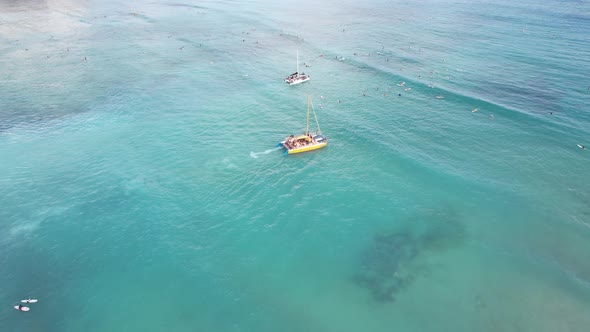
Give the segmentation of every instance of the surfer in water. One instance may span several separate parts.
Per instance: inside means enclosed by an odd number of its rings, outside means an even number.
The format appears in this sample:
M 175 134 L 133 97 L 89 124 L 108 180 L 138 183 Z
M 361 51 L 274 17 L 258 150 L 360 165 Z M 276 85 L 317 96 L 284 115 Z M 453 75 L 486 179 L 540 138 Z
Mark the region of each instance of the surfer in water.
M 19 304 L 17 308 L 17 310 L 21 311 L 25 311 L 21 308 L 24 308 L 22 307 L 24 306 Z
M 582 149 L 585 149 L 585 146 L 580 144 L 578 144 L 578 147 Z

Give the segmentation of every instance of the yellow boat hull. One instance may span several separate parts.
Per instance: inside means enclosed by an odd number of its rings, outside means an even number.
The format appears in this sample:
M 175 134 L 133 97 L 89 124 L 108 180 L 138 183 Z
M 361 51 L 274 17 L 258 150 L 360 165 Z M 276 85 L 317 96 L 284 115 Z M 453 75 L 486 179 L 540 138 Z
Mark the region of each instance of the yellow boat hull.
M 305 146 L 288 150 L 287 149 L 288 154 L 294 154 L 311 151 L 319 149 L 324 147 L 329 143 L 325 142 L 322 142 L 324 143 L 312 144 L 314 145 Z

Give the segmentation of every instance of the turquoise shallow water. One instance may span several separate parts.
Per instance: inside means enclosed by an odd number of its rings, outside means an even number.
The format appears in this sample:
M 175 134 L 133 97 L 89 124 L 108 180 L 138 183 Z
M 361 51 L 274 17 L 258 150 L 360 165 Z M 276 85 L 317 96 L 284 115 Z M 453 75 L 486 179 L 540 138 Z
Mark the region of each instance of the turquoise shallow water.
M 194 3 L 158 1 L 124 4 L 113 1 L 22 1 L 0 4 L 0 301 L 1 330 L 88 331 L 585 331 L 590 321 L 590 207 L 589 152 L 576 146 L 590 143 L 588 106 L 590 81 L 585 71 L 590 54 L 590 5 L 587 1 L 531 2 L 370 1 L 366 2 L 209 1 Z M 311 95 L 330 146 L 317 152 L 286 157 L 273 148 L 280 139 L 303 128 L 307 95 Z M 281 79 L 294 71 L 296 50 L 313 80 L 300 86 L 288 87 Z M 41 299 L 26 315 L 10 309 L 19 299 L 31 296 Z

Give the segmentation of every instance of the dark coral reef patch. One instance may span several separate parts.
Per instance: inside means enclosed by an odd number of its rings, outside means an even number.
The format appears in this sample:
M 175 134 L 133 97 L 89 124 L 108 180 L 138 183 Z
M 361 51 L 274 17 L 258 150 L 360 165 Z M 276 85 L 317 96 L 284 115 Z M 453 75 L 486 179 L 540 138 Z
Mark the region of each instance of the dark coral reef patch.
M 437 213 L 429 213 L 429 214 L 400 223 L 398 229 L 381 232 L 374 235 L 372 240 L 360 254 L 359 269 L 353 276 L 354 283 L 367 290 L 375 301 L 382 303 L 395 301 L 397 294 L 412 283 L 415 278 L 425 271 L 424 267 L 417 263 L 417 258 L 429 252 L 447 250 L 461 243 L 464 237 L 464 227 L 453 214 Z

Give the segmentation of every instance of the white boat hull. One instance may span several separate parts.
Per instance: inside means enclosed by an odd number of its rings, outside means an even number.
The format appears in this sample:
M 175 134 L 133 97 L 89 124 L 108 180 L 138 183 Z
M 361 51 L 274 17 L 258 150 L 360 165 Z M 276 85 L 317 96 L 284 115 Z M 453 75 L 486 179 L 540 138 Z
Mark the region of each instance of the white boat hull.
M 310 80 L 310 78 L 308 75 L 307 77 L 294 80 L 292 82 L 288 82 L 289 85 L 295 85 L 300 84 L 306 82 Z

